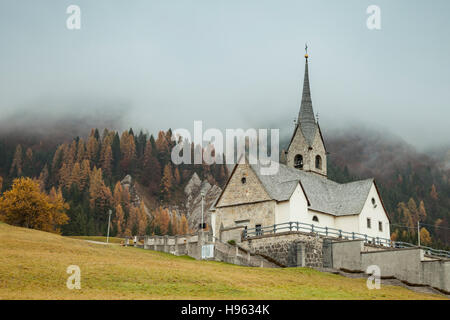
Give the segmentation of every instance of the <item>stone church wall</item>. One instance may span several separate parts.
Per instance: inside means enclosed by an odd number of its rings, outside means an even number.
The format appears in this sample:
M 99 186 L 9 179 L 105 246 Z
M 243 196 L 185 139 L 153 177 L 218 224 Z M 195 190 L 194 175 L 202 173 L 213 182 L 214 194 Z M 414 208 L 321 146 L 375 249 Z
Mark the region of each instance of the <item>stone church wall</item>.
M 239 164 L 235 170 L 229 182 L 216 207 L 220 207 L 266 201 L 271 199 L 267 193 L 256 175 L 251 168 L 249 164 Z
M 276 202 L 272 200 L 263 202 L 226 207 L 216 209 L 216 230 L 218 230 L 218 236 L 221 241 L 235 240 L 237 242 L 241 242 L 241 234 L 245 226 L 250 229 L 255 228 L 256 223 L 263 226 L 272 225 L 275 223 L 275 208 Z
M 252 252 L 268 257 L 287 267 L 304 267 L 319 268 L 323 267 L 322 249 L 323 245 L 323 238 L 316 236 L 318 235 L 299 232 L 286 232 L 274 234 L 253 237 L 243 241 L 241 245 Z

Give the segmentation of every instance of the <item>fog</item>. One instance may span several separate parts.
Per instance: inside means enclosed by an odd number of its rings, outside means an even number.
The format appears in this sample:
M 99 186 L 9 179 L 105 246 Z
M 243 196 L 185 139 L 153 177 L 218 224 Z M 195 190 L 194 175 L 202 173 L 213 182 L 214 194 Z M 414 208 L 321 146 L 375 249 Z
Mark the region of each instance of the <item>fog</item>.
M 366 25 L 368 2 L 358 0 L 336 1 L 180 1 L 151 1 L 135 0 L 129 3 L 115 0 L 77 1 L 81 9 L 81 30 L 66 29 L 66 8 L 73 2 L 42 0 L 38 2 L 16 0 L 0 2 L 0 133 L 16 130 L 52 134 L 65 130 L 68 135 L 87 134 L 92 127 L 122 130 L 131 127 L 154 133 L 162 129 L 185 128 L 192 131 L 194 120 L 202 120 L 205 128 L 279 128 L 283 142 L 291 133 L 300 105 L 304 66 L 304 44 L 308 41 L 310 58 L 310 79 L 314 111 L 319 114 L 320 125 L 325 136 L 337 131 L 360 127 L 373 129 L 404 140 L 421 150 L 450 145 L 450 89 L 450 42 L 442 40 L 448 38 L 450 23 L 446 15 L 450 8 L 449 1 L 377 1 L 381 9 L 382 30 L 369 30 Z

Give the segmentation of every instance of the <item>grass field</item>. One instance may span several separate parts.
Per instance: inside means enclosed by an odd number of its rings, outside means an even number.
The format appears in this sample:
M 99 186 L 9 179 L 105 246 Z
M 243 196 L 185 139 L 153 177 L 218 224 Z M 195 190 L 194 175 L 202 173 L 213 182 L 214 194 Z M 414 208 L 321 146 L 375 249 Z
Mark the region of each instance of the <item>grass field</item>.
M 215 262 L 197 261 L 187 257 L 178 257 L 167 254 L 134 248 L 127 248 L 115 245 L 107 246 L 33 230 L 13 227 L 0 222 L 0 299 L 436 299 L 442 296 L 419 294 L 400 287 L 384 286 L 379 290 L 368 290 L 363 279 L 350 279 L 340 276 L 302 268 L 272 269 L 250 268 Z M 69 265 L 78 265 L 81 270 L 81 290 L 70 290 L 65 286 L 69 275 L 65 272 Z

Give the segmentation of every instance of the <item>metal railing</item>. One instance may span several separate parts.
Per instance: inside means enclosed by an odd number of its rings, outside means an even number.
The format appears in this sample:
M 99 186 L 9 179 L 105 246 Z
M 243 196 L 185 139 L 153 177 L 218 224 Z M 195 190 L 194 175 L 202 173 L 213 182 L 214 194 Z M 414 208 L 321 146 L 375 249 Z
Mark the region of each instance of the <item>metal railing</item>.
M 308 224 L 296 221 L 297 222 L 288 222 L 265 227 L 261 226 L 250 229 L 244 229 L 242 233 L 243 239 L 282 232 L 293 231 L 298 231 L 312 233 L 329 237 L 351 240 L 358 240 L 356 239 L 364 240 L 365 243 L 382 246 L 397 248 L 408 248 L 417 247 L 417 245 L 399 241 L 393 241 L 390 239 L 379 237 L 374 237 L 354 232 L 347 232 L 340 229 L 331 228 L 327 226 L 323 227 L 312 224 Z M 427 255 L 450 258 L 450 253 L 449 251 L 434 249 L 429 247 L 421 246 L 419 247 L 424 250 Z

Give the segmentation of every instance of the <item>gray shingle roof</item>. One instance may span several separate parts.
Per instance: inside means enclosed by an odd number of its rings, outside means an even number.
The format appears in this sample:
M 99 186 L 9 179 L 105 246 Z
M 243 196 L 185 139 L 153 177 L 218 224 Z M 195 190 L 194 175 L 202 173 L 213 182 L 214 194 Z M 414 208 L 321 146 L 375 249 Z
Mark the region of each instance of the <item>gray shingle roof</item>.
M 272 199 L 279 201 L 285 201 L 289 199 L 299 182 L 305 192 L 310 204 L 310 209 L 338 216 L 358 214 L 360 213 L 366 200 L 371 187 L 373 183 L 373 179 L 362 180 L 344 184 L 340 184 L 317 174 L 288 167 L 280 163 L 278 173 L 274 175 L 260 175 L 260 165 L 251 165 L 264 187 Z

